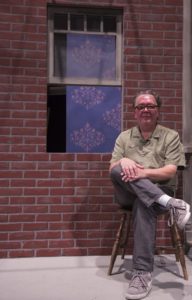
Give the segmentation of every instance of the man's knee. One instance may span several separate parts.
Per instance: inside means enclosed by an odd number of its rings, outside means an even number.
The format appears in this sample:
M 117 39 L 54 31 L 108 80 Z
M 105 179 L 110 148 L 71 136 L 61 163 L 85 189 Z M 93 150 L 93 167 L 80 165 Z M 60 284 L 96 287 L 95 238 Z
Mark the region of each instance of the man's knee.
M 122 171 L 120 165 L 116 165 L 118 166 L 113 167 L 110 172 L 110 176 L 112 180 L 115 179 L 119 178 L 120 176 L 121 178 L 121 173 Z

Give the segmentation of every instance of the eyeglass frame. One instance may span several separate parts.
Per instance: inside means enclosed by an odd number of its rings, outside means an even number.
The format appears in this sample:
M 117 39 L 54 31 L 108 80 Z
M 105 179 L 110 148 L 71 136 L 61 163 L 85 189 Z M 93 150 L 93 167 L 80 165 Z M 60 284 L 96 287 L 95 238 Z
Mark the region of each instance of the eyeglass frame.
M 139 104 L 139 105 L 134 107 L 134 109 L 138 109 L 140 111 L 145 110 L 147 107 L 147 110 L 153 110 L 160 107 L 158 106 L 160 105 L 151 105 L 153 104 L 149 105 L 150 104 L 145 105 Z

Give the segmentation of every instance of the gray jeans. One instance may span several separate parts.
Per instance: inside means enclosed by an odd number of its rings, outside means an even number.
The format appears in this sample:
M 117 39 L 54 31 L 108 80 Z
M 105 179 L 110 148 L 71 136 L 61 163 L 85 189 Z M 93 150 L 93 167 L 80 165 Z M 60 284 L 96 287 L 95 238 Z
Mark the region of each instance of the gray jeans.
M 153 271 L 156 234 L 157 215 L 164 213 L 168 210 L 167 209 L 155 202 L 159 197 L 166 193 L 172 196 L 174 192 L 165 186 L 160 188 L 149 180 L 147 179 L 141 179 L 129 182 L 123 182 L 121 176 L 121 170 L 120 166 L 115 166 L 111 171 L 111 179 L 115 189 L 115 197 L 116 201 L 120 206 L 125 208 L 132 209 L 133 229 L 134 244 L 133 253 L 133 268 L 136 269 L 151 272 Z

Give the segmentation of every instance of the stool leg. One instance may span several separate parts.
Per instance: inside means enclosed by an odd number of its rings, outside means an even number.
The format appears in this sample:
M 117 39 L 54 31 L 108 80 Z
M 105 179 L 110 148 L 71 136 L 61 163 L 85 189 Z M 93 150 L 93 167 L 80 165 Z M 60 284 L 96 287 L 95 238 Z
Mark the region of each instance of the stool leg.
M 171 238 L 173 247 L 175 251 L 175 257 L 177 262 L 179 262 L 179 255 L 177 249 L 177 243 L 175 231 L 175 224 L 172 224 L 170 227 Z
M 129 238 L 129 236 L 131 225 L 131 212 L 129 212 L 128 214 L 127 212 L 126 224 L 124 232 L 124 238 L 123 242 L 121 246 L 122 250 L 122 254 L 121 258 L 124 259 L 125 253 L 126 251 Z
M 177 226 L 175 221 L 171 227 L 172 235 L 173 237 L 176 250 L 176 257 L 180 263 L 182 268 L 183 274 L 185 280 L 188 280 L 188 275 L 186 267 L 185 258 L 185 256 L 183 246 L 181 241 L 181 237 Z
M 125 213 L 124 212 L 121 218 L 120 225 L 116 235 L 116 239 L 112 250 L 112 254 L 111 256 L 110 263 L 108 271 L 108 275 L 111 275 L 112 273 L 113 268 L 118 252 L 118 251 L 120 247 L 121 238 L 124 227 L 126 220 L 127 214 Z

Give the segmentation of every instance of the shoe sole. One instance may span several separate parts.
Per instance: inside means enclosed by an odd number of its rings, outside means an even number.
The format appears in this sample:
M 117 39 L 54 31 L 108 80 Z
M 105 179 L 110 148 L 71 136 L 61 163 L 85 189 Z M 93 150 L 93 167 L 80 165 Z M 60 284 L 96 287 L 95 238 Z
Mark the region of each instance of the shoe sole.
M 190 209 L 190 205 L 186 203 L 186 214 L 183 220 L 182 219 L 182 223 L 178 224 L 177 224 L 180 229 L 184 229 L 185 226 L 189 219 L 190 219 L 191 215 Z
M 137 295 L 130 294 L 132 295 L 129 294 L 125 294 L 125 299 L 130 300 L 135 300 L 142 299 L 148 296 L 151 291 L 152 287 L 152 284 L 149 288 L 149 290 L 145 293 Z

